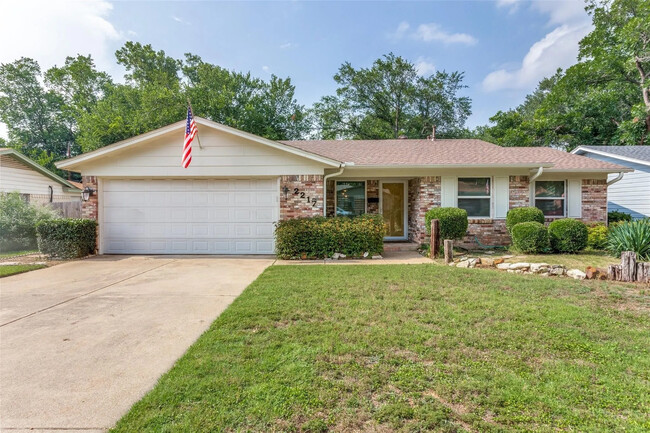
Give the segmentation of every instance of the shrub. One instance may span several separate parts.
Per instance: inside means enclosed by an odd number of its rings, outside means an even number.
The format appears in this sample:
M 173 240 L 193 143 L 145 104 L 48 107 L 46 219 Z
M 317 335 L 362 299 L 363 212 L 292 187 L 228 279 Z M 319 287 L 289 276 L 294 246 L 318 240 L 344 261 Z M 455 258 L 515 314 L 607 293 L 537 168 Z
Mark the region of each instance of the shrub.
M 37 246 L 36 225 L 38 222 L 57 218 L 58 214 L 52 209 L 42 205 L 35 204 L 31 204 L 22 199 L 19 193 L 15 192 L 14 193 L 0 194 L 0 251 L 11 251 L 33 249 Z
M 637 255 L 638 259 L 644 261 L 650 261 L 650 219 L 646 218 L 645 219 L 628 222 L 623 222 L 610 229 L 608 237 L 607 248 L 614 256 L 619 257 L 623 251 L 634 251 Z
M 597 250 L 601 250 L 606 248 L 607 243 L 608 227 L 601 223 L 597 223 L 592 225 L 588 226 L 588 235 L 587 246 L 592 249 Z
M 460 239 L 464 237 L 468 228 L 468 218 L 466 210 L 452 207 L 431 208 L 425 215 L 425 221 L 427 234 L 430 234 L 431 220 L 436 219 L 440 220 L 440 235 L 442 240 L 449 239 Z
M 587 245 L 588 235 L 588 231 L 586 226 L 582 221 L 568 218 L 555 220 L 548 227 L 549 238 L 551 247 L 555 252 L 564 253 L 574 253 L 584 249 Z
M 620 222 L 628 222 L 632 221 L 632 218 L 630 214 L 624 212 L 616 211 L 611 211 L 609 212 L 608 213 L 608 225 L 614 224 Z
M 516 225 L 523 222 L 537 222 L 544 225 L 545 219 L 543 213 L 541 210 L 535 207 L 521 207 L 511 209 L 507 212 L 506 221 L 506 227 L 509 232 L 512 232 L 512 228 Z
M 529 254 L 532 253 L 541 253 L 549 251 L 549 238 L 547 229 L 542 223 L 530 221 L 532 222 L 521 222 L 512 227 L 511 234 L 514 248 L 518 251 Z
M 366 251 L 371 255 L 383 253 L 383 240 L 385 233 L 385 229 L 382 216 L 365 214 L 357 217 L 341 217 L 331 218 L 317 217 L 292 219 L 278 222 L 275 229 L 276 245 L 276 254 L 283 259 L 300 258 L 304 256 L 308 258 L 322 258 L 329 257 L 336 253 L 342 253 L 349 256 L 362 256 Z
M 40 252 L 51 257 L 66 258 L 74 258 L 83 257 L 94 253 L 96 242 L 96 233 L 97 221 L 86 219 L 56 219 L 38 223 L 36 227 L 38 238 L 38 245 Z

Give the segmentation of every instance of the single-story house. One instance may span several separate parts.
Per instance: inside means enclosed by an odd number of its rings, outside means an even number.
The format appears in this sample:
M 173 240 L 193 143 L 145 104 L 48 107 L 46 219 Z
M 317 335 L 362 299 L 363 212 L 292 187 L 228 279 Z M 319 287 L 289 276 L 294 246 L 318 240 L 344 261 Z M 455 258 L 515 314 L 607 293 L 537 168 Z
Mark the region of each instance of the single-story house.
M 636 219 L 650 217 L 650 146 L 579 146 L 571 152 L 577 155 L 581 155 L 598 160 L 613 163 L 624 166 L 632 170 L 619 179 L 617 174 L 610 174 L 608 179 L 610 183 L 608 190 L 608 211 L 617 211 L 627 213 Z
M 0 193 L 19 192 L 26 201 L 34 203 L 53 203 L 81 201 L 81 189 L 73 182 L 64 179 L 13 149 L 9 148 L 0 148 Z
M 468 243 L 476 237 L 484 244 L 504 244 L 510 242 L 504 223 L 507 211 L 515 207 L 535 205 L 541 208 L 549 219 L 571 217 L 589 221 L 606 221 L 607 179 L 608 174 L 630 171 L 625 167 L 548 148 L 504 148 L 476 139 L 388 140 L 274 141 L 197 117 L 200 142 L 193 141 L 192 163 L 188 169 L 181 168 L 181 153 L 185 125 L 183 121 L 56 163 L 59 168 L 82 173 L 83 188 L 90 188 L 95 192 L 82 206 L 83 216 L 99 220 L 99 253 L 186 254 L 270 254 L 274 252 L 274 222 L 289 218 L 322 215 L 357 215 L 363 213 L 382 213 L 386 221 L 388 240 L 406 240 L 419 243 L 426 241 L 425 212 L 435 206 L 457 206 L 468 210 L 470 221 Z

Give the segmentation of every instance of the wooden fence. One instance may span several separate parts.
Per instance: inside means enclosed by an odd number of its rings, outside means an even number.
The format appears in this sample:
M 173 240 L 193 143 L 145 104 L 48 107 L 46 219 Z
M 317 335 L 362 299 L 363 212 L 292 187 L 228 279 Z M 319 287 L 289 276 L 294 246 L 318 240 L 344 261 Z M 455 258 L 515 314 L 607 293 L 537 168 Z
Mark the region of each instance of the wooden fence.
M 636 262 L 636 253 L 630 251 L 626 251 L 621 254 L 621 265 L 609 265 L 608 270 L 608 279 L 617 281 L 632 282 L 639 282 L 650 283 L 650 262 Z
M 48 204 L 65 218 L 81 218 L 81 201 L 71 201 L 67 202 L 54 202 Z

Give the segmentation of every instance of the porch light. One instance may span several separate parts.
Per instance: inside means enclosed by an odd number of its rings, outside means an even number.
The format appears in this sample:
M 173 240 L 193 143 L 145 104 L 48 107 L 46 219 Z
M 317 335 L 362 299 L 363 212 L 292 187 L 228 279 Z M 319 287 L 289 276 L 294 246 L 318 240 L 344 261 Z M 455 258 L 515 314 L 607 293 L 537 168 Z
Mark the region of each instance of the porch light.
M 83 202 L 84 201 L 88 201 L 90 197 L 95 191 L 96 190 L 88 186 L 86 186 L 83 190 L 81 194 Z
M 289 188 L 285 185 L 282 190 L 283 194 L 284 192 L 285 199 L 287 199 L 289 190 Z

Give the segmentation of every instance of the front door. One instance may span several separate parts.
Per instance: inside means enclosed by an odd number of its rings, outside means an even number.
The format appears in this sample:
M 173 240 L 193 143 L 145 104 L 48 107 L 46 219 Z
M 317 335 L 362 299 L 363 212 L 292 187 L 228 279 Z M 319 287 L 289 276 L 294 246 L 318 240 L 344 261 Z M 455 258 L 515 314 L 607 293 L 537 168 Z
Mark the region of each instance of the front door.
M 382 181 L 380 186 L 381 192 L 381 210 L 384 219 L 386 230 L 386 235 L 385 239 L 390 240 L 405 240 L 407 237 L 407 230 L 406 181 Z

